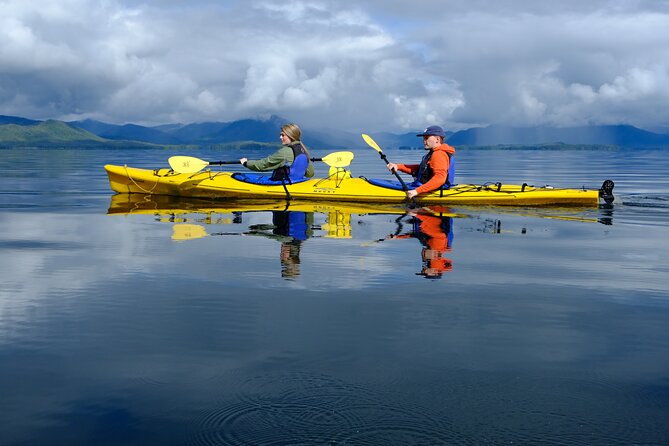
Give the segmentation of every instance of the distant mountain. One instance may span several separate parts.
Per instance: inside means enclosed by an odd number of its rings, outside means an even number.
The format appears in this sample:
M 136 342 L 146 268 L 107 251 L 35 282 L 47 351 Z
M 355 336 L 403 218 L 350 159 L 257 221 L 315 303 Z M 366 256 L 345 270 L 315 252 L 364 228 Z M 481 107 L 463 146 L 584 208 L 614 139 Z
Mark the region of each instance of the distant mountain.
M 55 120 L 38 121 L 34 124 L 8 124 L 0 125 L 0 147 L 116 147 L 147 147 L 150 145 L 131 141 L 117 142 L 104 139 L 86 130 L 72 126 L 64 122 Z
M 252 140 L 260 142 L 277 142 L 278 140 L 281 126 L 289 122 L 276 116 L 272 116 L 267 120 L 245 119 L 231 122 L 220 131 L 210 136 L 215 140 L 239 141 L 248 140 Z
M 281 127 L 290 121 L 272 114 L 268 119 L 246 119 L 229 122 L 216 122 L 196 123 L 174 128 L 167 128 L 165 131 L 185 142 L 205 145 L 235 142 L 253 141 L 262 143 L 279 144 L 279 135 Z M 347 146 L 350 141 L 350 137 L 346 132 L 336 131 L 313 132 L 308 129 L 303 129 L 303 139 L 309 148 L 327 147 L 332 149 Z
M 416 136 L 418 131 L 408 133 L 401 134 L 385 133 L 381 133 L 377 135 L 373 135 L 375 141 L 383 147 L 402 148 L 411 148 L 424 149 L 422 138 Z M 448 139 L 454 132 L 446 132 L 446 138 Z
M 559 143 L 569 144 L 608 145 L 627 147 L 654 147 L 669 146 L 669 136 L 646 131 L 627 125 L 587 126 L 563 128 L 547 127 L 527 127 L 523 128 L 495 125 L 483 128 L 473 128 L 457 132 L 450 136 L 446 141 L 451 145 L 457 146 L 532 145 Z
M 161 144 L 174 145 L 183 144 L 184 142 L 179 138 L 159 130 L 133 124 L 125 124 L 125 125 L 118 127 L 99 133 L 98 136 L 108 139 L 115 140 L 124 140 L 141 141 L 156 144 Z
M 323 141 L 319 144 L 334 149 L 344 149 L 363 148 L 367 147 L 361 137 L 361 133 L 350 133 L 333 130 L 321 129 L 316 130 L 308 128 L 305 132 L 305 140 L 313 139 L 317 141 Z M 416 136 L 416 132 L 397 134 L 386 132 L 370 133 L 370 135 L 379 145 L 382 149 L 389 148 L 414 148 L 423 149 L 422 139 Z M 453 132 L 446 132 L 447 138 Z
M 74 121 L 66 122 L 71 126 L 85 130 L 99 136 L 104 133 L 108 132 L 113 131 L 119 127 L 119 125 L 111 124 L 106 123 L 90 119 L 88 119 L 81 121 Z
M 52 120 L 49 120 L 31 125 L 8 124 L 0 126 L 0 141 L 5 142 L 20 142 L 31 143 L 54 142 L 89 141 L 102 141 L 103 139 L 85 130 L 75 128 L 61 121 Z
M 154 128 L 141 126 L 134 124 L 116 125 L 88 119 L 83 121 L 74 121 L 67 123 L 75 127 L 86 130 L 102 138 L 119 141 L 137 141 L 158 144 L 178 145 L 184 143 L 182 140 L 163 131 Z
M 66 122 L 51 120 L 42 122 L 19 117 L 0 115 L 0 147 L 35 145 L 40 146 L 78 144 L 82 146 L 144 147 L 148 144 L 157 145 L 187 145 L 213 147 L 239 147 L 254 143 L 273 147 L 279 144 L 278 136 L 281 126 L 289 121 L 277 116 L 271 116 L 266 119 L 245 119 L 228 122 L 211 122 L 184 124 L 171 124 L 149 127 L 133 124 L 118 125 L 92 120 Z M 614 147 L 669 147 L 669 134 L 656 133 L 625 125 L 572 127 L 568 128 L 540 127 L 514 127 L 493 125 L 488 127 L 473 128 L 456 132 L 447 132 L 447 143 L 456 146 L 491 148 L 498 146 L 529 146 L 539 149 Z M 310 149 L 353 150 L 367 147 L 358 133 L 329 129 L 304 127 L 303 140 Z M 380 132 L 370 134 L 383 149 L 398 148 L 422 148 L 422 140 L 413 132 L 399 134 Z
M 217 122 L 205 122 L 203 123 L 196 123 L 184 125 L 178 127 L 174 126 L 162 126 L 154 127 L 154 129 L 166 132 L 183 141 L 195 142 L 197 141 L 201 142 L 209 139 L 211 135 L 221 132 L 229 123 Z
M 38 124 L 42 121 L 38 121 L 20 117 L 0 115 L 0 125 L 12 124 L 19 125 L 33 125 Z

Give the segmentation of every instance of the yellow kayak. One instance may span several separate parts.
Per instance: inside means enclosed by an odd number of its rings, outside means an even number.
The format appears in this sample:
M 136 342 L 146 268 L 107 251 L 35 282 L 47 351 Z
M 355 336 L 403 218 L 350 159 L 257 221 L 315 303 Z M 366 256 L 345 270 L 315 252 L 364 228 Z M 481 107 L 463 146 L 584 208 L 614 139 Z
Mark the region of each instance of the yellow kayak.
M 326 178 L 314 178 L 290 184 L 255 184 L 236 179 L 233 173 L 207 170 L 193 173 L 179 173 L 167 168 L 153 170 L 114 165 L 105 165 L 112 190 L 125 194 L 144 194 L 213 199 L 263 199 L 284 201 L 288 199 L 364 203 L 405 203 L 407 199 L 403 190 L 380 186 L 363 177 L 354 178 L 349 175 L 332 175 Z M 491 183 L 482 185 L 462 184 L 419 196 L 416 201 L 421 204 L 466 205 L 497 205 L 530 206 L 556 205 L 565 206 L 598 206 L 601 190 L 583 189 L 566 189 L 547 186 L 537 187 L 524 184 L 520 185 Z M 610 189 L 604 198 L 613 198 Z

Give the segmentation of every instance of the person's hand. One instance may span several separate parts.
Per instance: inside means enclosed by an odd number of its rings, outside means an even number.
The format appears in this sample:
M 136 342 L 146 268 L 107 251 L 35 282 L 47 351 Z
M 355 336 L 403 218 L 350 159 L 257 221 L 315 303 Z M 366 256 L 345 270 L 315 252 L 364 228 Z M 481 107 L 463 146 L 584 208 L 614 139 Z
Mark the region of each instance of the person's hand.
M 422 256 L 423 260 L 432 260 L 441 257 L 440 251 L 432 249 L 426 248 L 422 250 Z
M 240 158 L 240 160 L 239 160 L 242 165 L 246 163 L 248 160 L 247 158 L 243 157 L 244 158 Z
M 412 199 L 416 196 L 418 195 L 418 194 L 415 189 L 413 190 L 407 190 L 406 193 L 407 198 Z
M 389 163 L 388 162 L 387 167 L 391 172 L 393 171 L 397 171 L 397 164 L 393 163 Z

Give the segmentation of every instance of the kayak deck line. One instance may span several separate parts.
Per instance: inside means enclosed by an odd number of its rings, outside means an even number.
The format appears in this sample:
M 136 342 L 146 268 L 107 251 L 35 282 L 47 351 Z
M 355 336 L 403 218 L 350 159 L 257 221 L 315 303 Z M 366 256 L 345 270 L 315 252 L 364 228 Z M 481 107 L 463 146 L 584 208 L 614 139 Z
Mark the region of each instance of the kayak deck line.
M 192 173 L 178 173 L 166 168 L 153 170 L 106 164 L 105 169 L 108 175 L 111 188 L 117 193 L 134 194 L 165 195 L 183 197 L 215 199 L 238 199 L 242 198 L 267 199 L 293 199 L 380 203 L 406 203 L 407 199 L 404 190 L 373 184 L 365 177 L 351 177 L 343 178 L 339 175 L 322 178 L 314 178 L 294 183 L 261 185 L 235 179 L 233 173 L 222 171 L 213 173 L 209 170 Z M 477 184 L 462 184 L 420 195 L 415 202 L 423 204 L 467 204 L 524 206 L 577 205 L 598 206 L 600 197 L 609 203 L 613 200 L 613 182 L 607 179 L 599 190 L 582 188 L 562 188 L 551 186 L 533 186 L 526 184 L 504 184 L 500 182 Z

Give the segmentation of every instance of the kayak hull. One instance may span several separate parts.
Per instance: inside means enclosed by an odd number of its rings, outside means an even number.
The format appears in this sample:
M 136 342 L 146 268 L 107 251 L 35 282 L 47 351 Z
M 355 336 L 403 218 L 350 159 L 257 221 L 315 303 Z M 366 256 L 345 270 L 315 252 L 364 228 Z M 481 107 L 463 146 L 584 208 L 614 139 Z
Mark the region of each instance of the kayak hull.
M 407 200 L 404 192 L 371 184 L 364 178 L 315 178 L 297 183 L 284 185 L 260 185 L 239 181 L 229 172 L 204 171 L 192 174 L 178 174 L 169 169 L 152 170 L 106 164 L 105 169 L 108 175 L 111 188 L 117 193 L 163 195 L 182 197 L 217 199 L 242 199 L 246 198 L 286 200 L 288 191 L 291 199 L 346 202 L 389 203 L 403 203 Z M 419 196 L 416 201 L 423 204 L 442 204 L 536 206 L 556 205 L 597 206 L 599 202 L 599 191 L 590 189 L 564 189 L 547 186 L 541 187 L 497 183 L 481 185 L 465 184 Z

